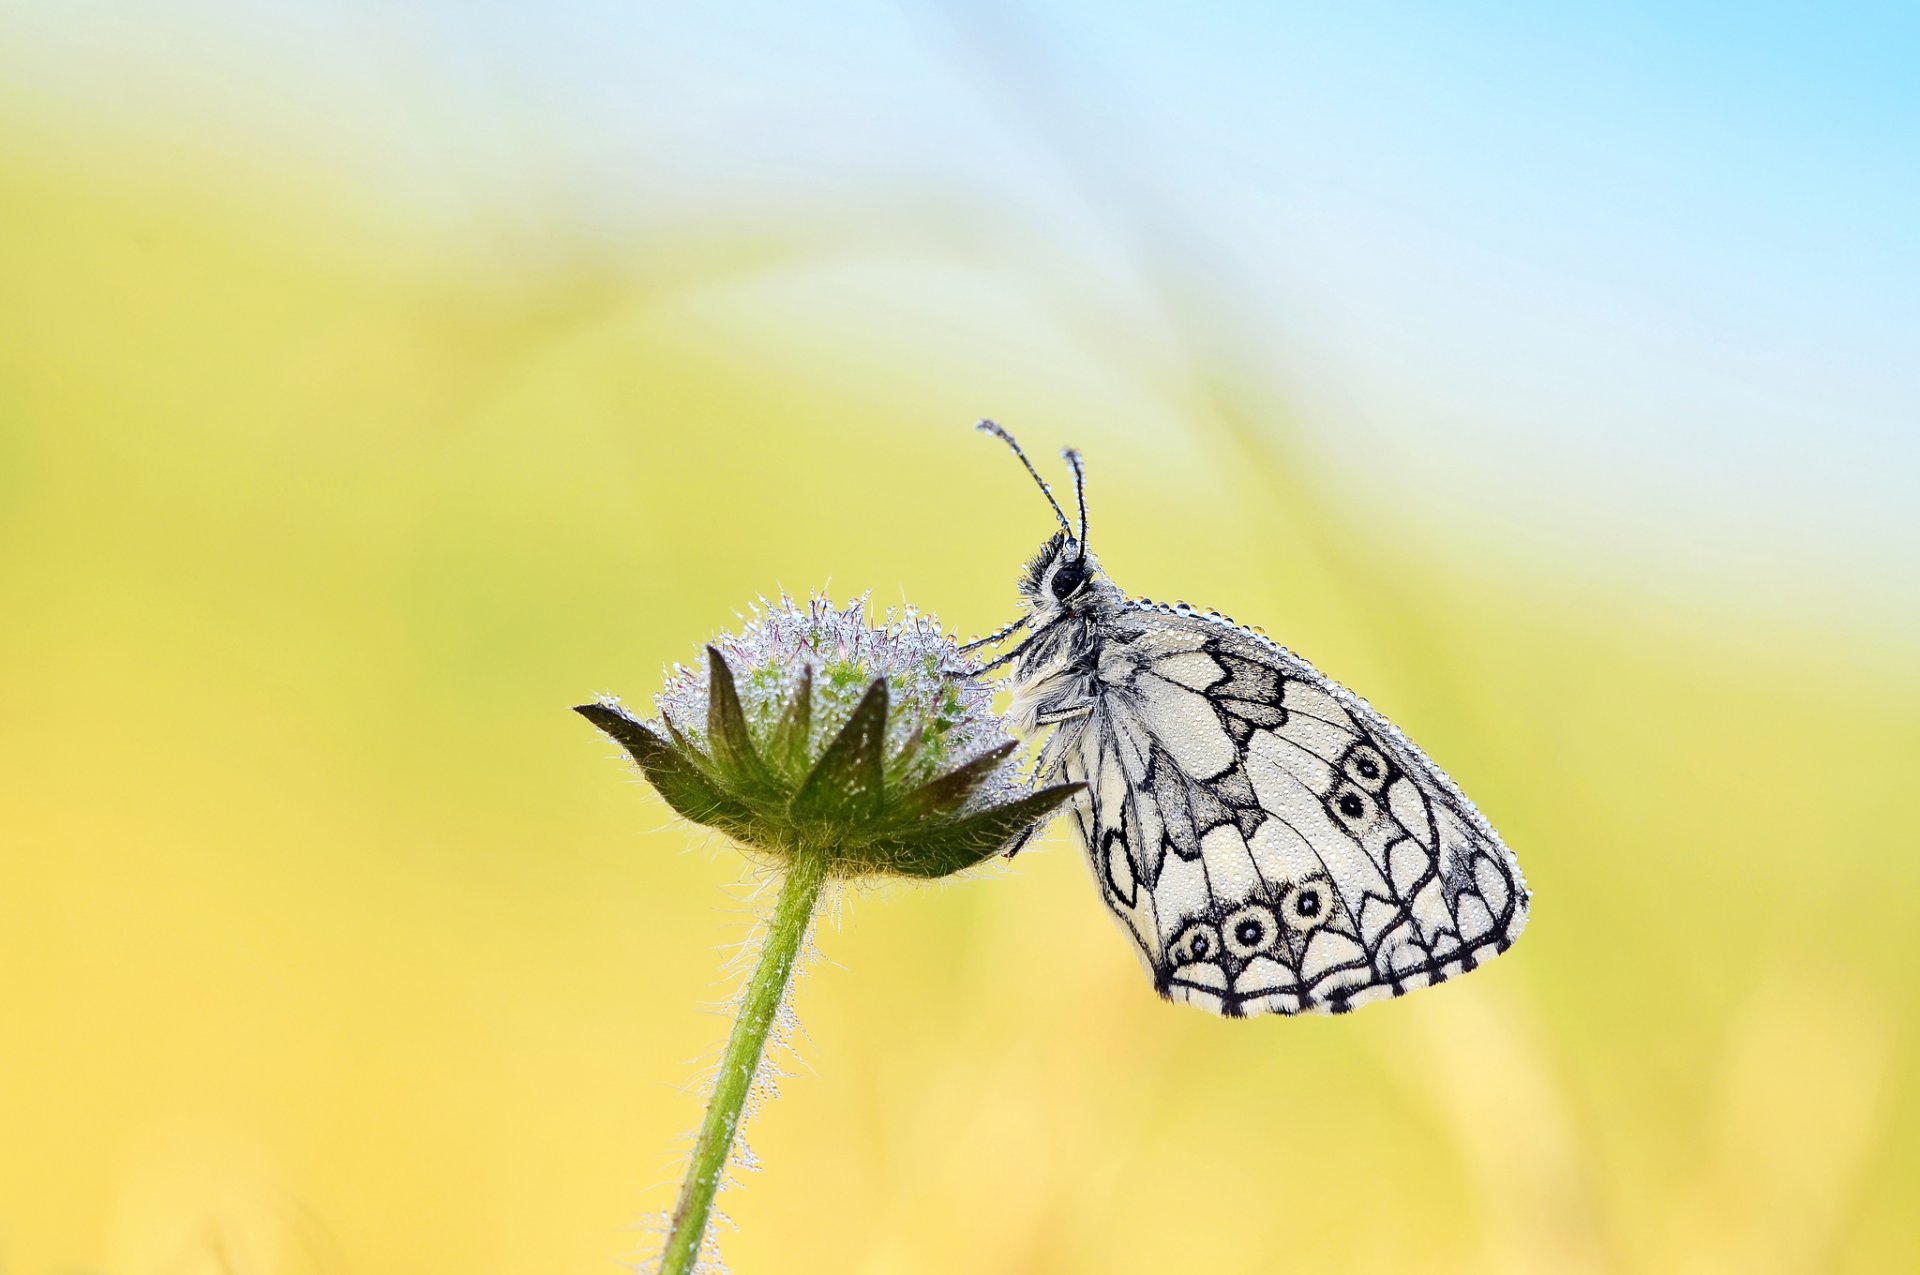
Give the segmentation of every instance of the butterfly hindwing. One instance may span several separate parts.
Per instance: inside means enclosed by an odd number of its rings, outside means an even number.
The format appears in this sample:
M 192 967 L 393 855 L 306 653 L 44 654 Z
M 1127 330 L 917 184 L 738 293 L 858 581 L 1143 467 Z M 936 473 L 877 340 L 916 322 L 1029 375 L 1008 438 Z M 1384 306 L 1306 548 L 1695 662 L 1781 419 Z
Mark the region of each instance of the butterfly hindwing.
M 1506 949 L 1526 922 L 1527 895 L 1517 864 L 1489 825 L 1437 767 L 1371 708 L 1283 647 L 1217 618 L 1137 602 L 1104 619 L 1094 635 L 1090 702 L 1051 742 L 1048 764 L 1087 784 L 1074 818 L 1104 899 L 1129 931 L 1162 994 L 1231 1015 L 1342 1010 L 1446 979 Z

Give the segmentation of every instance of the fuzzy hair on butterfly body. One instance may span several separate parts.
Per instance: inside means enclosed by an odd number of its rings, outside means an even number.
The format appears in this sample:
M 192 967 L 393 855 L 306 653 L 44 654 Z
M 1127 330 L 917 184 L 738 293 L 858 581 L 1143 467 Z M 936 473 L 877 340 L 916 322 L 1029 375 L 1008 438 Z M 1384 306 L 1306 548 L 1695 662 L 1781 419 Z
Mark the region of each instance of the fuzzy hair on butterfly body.
M 1051 504 L 1061 527 L 1029 562 L 1019 582 L 1026 613 L 983 644 L 1027 629 L 1021 642 L 978 671 L 1011 665 L 1014 719 L 1022 731 L 1051 730 L 1039 758 L 1043 780 L 1086 784 L 1068 808 L 1095 882 L 1162 996 L 1234 1018 L 1265 1013 L 1339 1012 L 1450 979 L 1507 950 L 1525 926 L 1531 899 L 1516 860 L 1484 816 L 1439 767 L 1369 704 L 1266 636 L 1212 613 L 1127 598 L 1088 552 L 1083 464 L 1069 449 L 1080 516 L 1077 531 L 1011 435 L 990 421 L 980 423 L 1013 449 Z

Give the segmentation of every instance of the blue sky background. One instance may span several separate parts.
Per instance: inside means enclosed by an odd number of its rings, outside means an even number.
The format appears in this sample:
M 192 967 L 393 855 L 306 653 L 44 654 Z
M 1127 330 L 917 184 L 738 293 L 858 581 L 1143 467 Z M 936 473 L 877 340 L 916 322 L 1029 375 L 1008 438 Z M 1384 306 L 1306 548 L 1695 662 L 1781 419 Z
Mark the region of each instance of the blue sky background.
M 1914 491 L 1920 456 L 1920 18 L 1912 5 L 954 5 L 848 2 L 814 5 L 497 4 L 295 0 L 150 5 L 0 0 L 0 106 L 54 129 L 107 129 L 138 138 L 160 163 L 248 155 L 261 165 L 337 178 L 439 251 L 524 270 L 694 226 L 816 237 L 819 260 L 734 298 L 772 322 L 818 323 L 840 344 L 913 340 L 900 316 L 941 311 L 942 332 L 974 332 L 978 355 L 1126 368 L 1146 400 L 1197 343 L 1288 405 L 1296 443 L 1352 494 L 1496 543 L 1520 543 L 1650 587 L 1725 592 L 1757 610 L 1913 630 L 1920 557 Z

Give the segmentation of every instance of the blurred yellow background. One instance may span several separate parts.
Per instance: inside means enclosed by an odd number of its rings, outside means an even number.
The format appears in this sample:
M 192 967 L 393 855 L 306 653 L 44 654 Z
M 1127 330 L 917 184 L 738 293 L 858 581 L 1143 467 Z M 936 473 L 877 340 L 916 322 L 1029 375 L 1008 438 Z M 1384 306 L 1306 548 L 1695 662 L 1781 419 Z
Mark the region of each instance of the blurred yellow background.
M 956 883 L 847 897 L 799 991 L 804 1063 L 746 1135 L 765 1169 L 724 1197 L 727 1260 L 740 1272 L 1885 1271 L 1920 1269 L 1920 951 L 1911 811 L 1920 704 L 1911 625 L 1776 604 L 1759 582 L 1676 588 L 1445 505 L 1409 509 L 1298 426 L 1291 403 L 1214 354 L 1229 339 L 1162 274 L 1163 328 L 1128 326 L 1095 295 L 1022 295 L 960 246 L 943 262 L 900 249 L 863 277 L 856 230 L 793 205 L 723 224 L 691 215 L 546 251 L 476 231 L 449 243 L 326 171 L 74 120 L 17 96 L 0 119 L 0 923 L 0 1271 L 10 1275 L 606 1272 L 649 1251 L 643 1216 L 669 1204 L 730 986 L 720 971 L 764 900 L 737 855 L 672 820 L 569 705 L 604 690 L 638 703 L 758 593 L 817 586 L 930 608 L 965 633 L 1010 617 L 1015 572 L 1050 520 L 1005 453 L 967 428 L 993 413 L 1043 456 L 1069 441 L 1089 457 L 1094 545 L 1123 587 L 1255 621 L 1382 706 L 1461 781 L 1517 851 L 1537 897 L 1523 942 L 1472 978 L 1342 1019 L 1226 1022 L 1157 1002 L 1060 827 L 1014 863 Z

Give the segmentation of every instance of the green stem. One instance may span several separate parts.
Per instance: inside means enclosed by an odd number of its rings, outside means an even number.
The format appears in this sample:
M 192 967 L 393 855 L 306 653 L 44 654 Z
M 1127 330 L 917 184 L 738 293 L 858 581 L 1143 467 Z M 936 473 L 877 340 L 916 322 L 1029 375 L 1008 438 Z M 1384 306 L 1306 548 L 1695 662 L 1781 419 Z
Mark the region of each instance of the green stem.
M 659 1275 L 688 1275 L 693 1271 L 712 1210 L 714 1196 L 732 1148 L 746 1100 L 765 1051 L 769 1033 L 789 983 L 825 879 L 825 855 L 801 853 L 792 860 L 769 922 L 768 934 L 734 1022 L 711 1097 L 673 1216 Z

